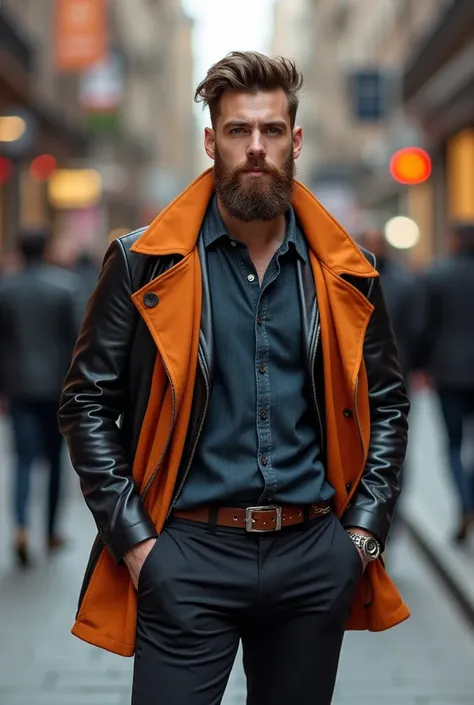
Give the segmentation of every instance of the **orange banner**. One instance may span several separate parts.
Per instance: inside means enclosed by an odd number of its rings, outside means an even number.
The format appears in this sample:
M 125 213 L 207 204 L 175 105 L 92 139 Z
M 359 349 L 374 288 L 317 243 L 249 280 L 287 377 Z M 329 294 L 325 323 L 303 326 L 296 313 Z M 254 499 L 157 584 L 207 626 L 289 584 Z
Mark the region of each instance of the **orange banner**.
M 55 62 L 57 70 L 76 72 L 90 67 L 105 56 L 107 48 L 107 10 L 108 0 L 55 0 Z

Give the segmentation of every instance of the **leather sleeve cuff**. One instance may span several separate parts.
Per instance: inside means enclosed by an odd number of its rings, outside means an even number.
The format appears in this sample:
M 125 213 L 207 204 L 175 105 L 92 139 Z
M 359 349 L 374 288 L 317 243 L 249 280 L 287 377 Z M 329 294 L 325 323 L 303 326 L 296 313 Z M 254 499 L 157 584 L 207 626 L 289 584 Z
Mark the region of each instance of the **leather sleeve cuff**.
M 120 563 L 126 553 L 136 545 L 148 539 L 157 537 L 158 533 L 151 519 L 149 517 L 129 527 L 122 532 L 113 531 L 113 536 L 104 536 L 108 550 L 116 562 Z
M 353 505 L 352 505 L 341 518 L 341 522 L 344 528 L 356 527 L 369 532 L 380 542 L 383 550 L 388 536 L 390 525 L 387 517 L 382 517 L 379 515 Z

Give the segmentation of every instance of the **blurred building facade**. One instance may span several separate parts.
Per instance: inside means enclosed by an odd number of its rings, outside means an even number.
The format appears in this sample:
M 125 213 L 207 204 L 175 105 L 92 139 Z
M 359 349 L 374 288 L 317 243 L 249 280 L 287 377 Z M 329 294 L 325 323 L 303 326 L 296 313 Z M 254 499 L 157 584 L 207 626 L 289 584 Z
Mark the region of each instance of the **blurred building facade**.
M 194 117 L 189 107 L 192 100 L 192 23 L 183 11 L 180 0 L 89 0 L 3 0 L 0 4 L 0 125 L 2 115 L 18 114 L 30 118 L 35 132 L 32 142 L 17 156 L 11 157 L 11 144 L 2 144 L 0 131 L 0 253 L 7 254 L 13 249 L 18 226 L 51 225 L 55 236 L 55 256 L 66 263 L 84 249 L 101 255 L 109 237 L 145 224 L 194 176 Z M 69 22 L 85 20 L 87 8 L 95 18 L 90 31 L 105 34 L 94 39 L 104 44 L 105 50 L 96 60 L 73 63 L 67 45 L 59 45 Z M 56 179 L 61 170 L 94 170 L 100 193 L 81 203 L 66 199 L 67 181 Z M 32 160 L 43 153 L 53 157 L 57 169 L 51 174 L 32 173 Z M 58 182 L 53 199 L 52 181 Z M 15 166 L 13 175 L 8 173 L 11 163 Z M 72 179 L 69 191 L 77 190 Z M 90 192 L 91 182 L 83 187 Z
M 300 99 L 297 122 L 304 127 L 304 134 L 305 144 L 304 149 L 297 163 L 297 178 L 307 185 L 311 180 L 311 173 L 318 148 L 317 129 L 315 117 L 317 109 L 314 100 L 314 94 L 311 90 L 311 81 L 314 71 L 313 59 L 314 55 L 312 34 L 314 22 L 313 14 L 314 10 L 313 0 L 276 0 L 274 7 L 273 33 L 270 51 L 271 55 L 288 57 L 294 60 L 304 75 L 305 83 Z
M 350 231 L 355 232 L 367 224 L 382 225 L 391 217 L 402 214 L 412 217 L 420 227 L 421 239 L 409 254 L 413 262 L 423 263 L 442 247 L 442 234 L 446 229 L 447 212 L 441 205 L 454 189 L 441 178 L 446 172 L 445 165 L 437 152 L 426 110 L 420 108 L 419 97 L 413 95 L 424 86 L 413 81 L 429 36 L 434 33 L 453 50 L 464 45 L 467 59 L 468 25 L 472 31 L 473 21 L 464 16 L 464 37 L 447 29 L 446 19 L 454 6 L 463 4 L 460 0 L 427 0 L 417 3 L 410 0 L 308 0 L 276 0 L 273 53 L 286 53 L 298 61 L 305 75 L 304 110 L 300 116 L 305 129 L 310 128 L 310 139 L 306 141 L 307 158 L 304 171 L 305 182 Z M 407 187 L 396 182 L 390 174 L 390 159 L 397 150 L 409 146 L 419 146 L 429 151 L 434 165 L 432 177 L 424 183 Z M 456 154 L 466 154 L 466 144 L 470 144 L 470 132 L 453 147 Z M 311 32 L 310 52 L 302 53 L 301 38 L 308 36 L 308 26 Z M 304 19 L 293 12 L 297 3 L 306 4 Z M 474 9 L 474 3 L 466 0 L 464 4 Z M 425 68 L 424 80 L 428 82 L 430 77 Z M 465 115 L 463 126 L 467 127 L 469 121 Z M 464 194 L 469 190 L 464 178 Z M 302 32 L 301 21 L 307 25 Z
M 431 197 L 429 205 L 434 224 L 434 249 L 441 253 L 447 246 L 446 230 L 450 222 L 474 222 L 474 3 L 469 0 L 451 0 L 442 4 L 423 34 L 421 40 L 406 63 L 403 78 L 403 97 L 406 111 L 416 117 L 422 127 L 433 162 L 433 175 L 430 181 Z

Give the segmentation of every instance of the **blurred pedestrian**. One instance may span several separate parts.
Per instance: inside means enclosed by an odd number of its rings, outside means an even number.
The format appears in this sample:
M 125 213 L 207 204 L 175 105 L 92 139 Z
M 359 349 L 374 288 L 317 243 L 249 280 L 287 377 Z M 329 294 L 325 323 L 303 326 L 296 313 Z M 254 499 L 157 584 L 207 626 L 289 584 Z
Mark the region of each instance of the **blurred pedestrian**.
M 57 422 L 57 410 L 62 383 L 70 362 L 78 325 L 77 307 L 78 281 L 75 275 L 45 263 L 44 256 L 47 244 L 47 234 L 42 231 L 30 231 L 19 234 L 19 246 L 24 264 L 20 271 L 4 275 L 0 280 L 0 392 L 7 401 L 7 408 L 12 427 L 16 464 L 13 486 L 13 507 L 15 524 L 14 551 L 20 565 L 25 566 L 29 564 L 28 517 L 28 505 L 32 464 L 42 455 L 47 460 L 49 468 L 49 487 L 47 507 L 47 548 L 51 551 L 63 546 L 63 539 L 57 531 L 57 520 L 61 473 L 61 449 L 62 441 Z
M 100 269 L 95 261 L 93 256 L 90 252 L 84 251 L 78 257 L 74 265 L 73 270 L 78 276 L 80 281 L 81 297 L 81 303 L 82 311 L 85 311 L 86 306 L 90 297 L 96 286 L 100 272 Z
M 434 263 L 424 275 L 420 294 L 423 304 L 420 320 L 421 330 L 418 367 L 427 372 L 438 395 L 446 429 L 450 467 L 454 484 L 459 498 L 460 515 L 454 539 L 459 542 L 465 541 L 470 528 L 474 526 L 474 468 L 467 469 L 464 465 L 462 455 L 465 426 L 468 419 L 474 416 L 474 318 L 473 313 L 474 291 L 474 223 L 453 224 L 451 231 L 452 252 Z
M 220 704 L 241 639 L 248 681 L 248 702 L 254 705 L 330 705 L 345 629 L 388 629 L 410 615 L 379 559 L 399 490 L 399 472 L 406 452 L 408 403 L 393 336 L 372 254 L 361 251 L 302 185 L 294 181 L 295 163 L 302 149 L 302 130 L 294 124 L 302 77 L 292 62 L 251 52 L 234 52 L 211 68 L 195 96 L 210 107 L 212 127 L 205 130 L 205 148 L 215 167 L 201 176 L 149 227 L 115 240 L 109 248 L 99 282 L 88 307 L 64 390 L 59 418 L 85 498 L 100 528 L 83 585 L 74 633 L 86 641 L 126 656 L 136 652 L 132 705 Z
M 415 313 L 415 306 L 417 291 L 417 278 L 408 268 L 394 258 L 392 249 L 388 243 L 381 229 L 374 228 L 365 231 L 358 239 L 359 243 L 373 253 L 376 259 L 376 268 L 380 275 L 381 283 L 392 325 L 399 353 L 399 357 L 404 374 L 407 379 L 415 363 L 419 332 L 417 327 L 418 319 Z

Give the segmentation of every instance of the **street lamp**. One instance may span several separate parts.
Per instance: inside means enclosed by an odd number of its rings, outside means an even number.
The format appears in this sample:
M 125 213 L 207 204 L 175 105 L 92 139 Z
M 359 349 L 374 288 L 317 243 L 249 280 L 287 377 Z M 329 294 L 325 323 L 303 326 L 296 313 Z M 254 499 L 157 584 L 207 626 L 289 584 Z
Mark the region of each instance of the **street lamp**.
M 11 164 L 12 172 L 8 180 L 11 195 L 6 198 L 9 203 L 8 214 L 8 223 L 5 223 L 6 232 L 10 232 L 12 237 L 18 230 L 20 219 L 20 166 L 22 161 L 34 154 L 37 134 L 37 127 L 35 118 L 32 112 L 23 106 L 10 105 L 0 110 L 0 155 Z
M 4 116 L 0 116 L 0 142 L 7 143 L 15 142 L 23 136 L 27 129 L 26 121 L 21 117 L 17 115 L 6 115 Z

